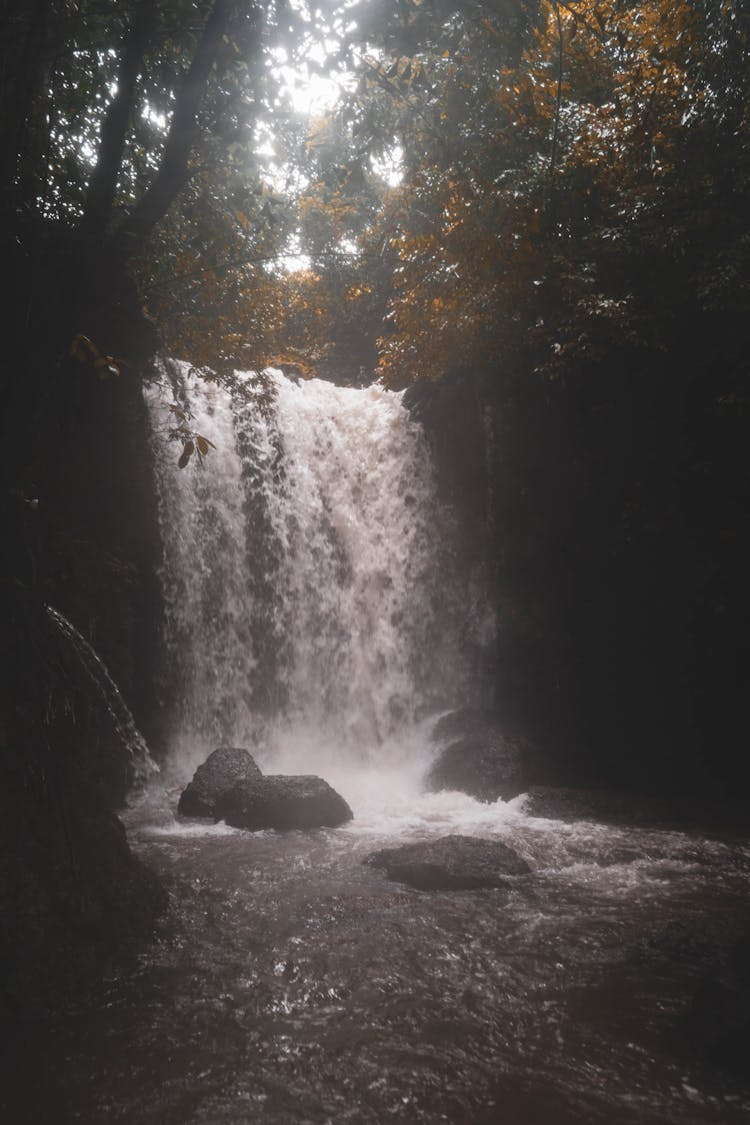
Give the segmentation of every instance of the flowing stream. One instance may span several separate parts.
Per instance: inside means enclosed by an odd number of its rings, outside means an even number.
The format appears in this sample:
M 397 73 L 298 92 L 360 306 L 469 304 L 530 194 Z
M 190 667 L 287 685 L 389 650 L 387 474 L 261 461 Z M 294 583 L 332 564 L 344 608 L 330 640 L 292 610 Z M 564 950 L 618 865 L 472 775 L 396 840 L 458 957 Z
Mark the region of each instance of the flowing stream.
M 130 785 L 134 790 L 140 791 L 154 774 L 159 772 L 159 768 L 152 758 L 146 743 L 119 689 L 112 678 L 106 666 L 91 645 L 63 614 L 47 605 L 46 612 L 51 622 L 70 648 L 93 688 L 96 696 L 103 702 L 115 730 L 128 757 Z
M 458 793 L 425 794 L 421 781 L 435 751 L 428 735 L 436 714 L 455 706 L 483 703 L 475 668 L 494 631 L 478 576 L 461 573 L 452 518 L 439 501 L 427 443 L 398 396 L 376 387 L 351 391 L 320 382 L 296 383 L 278 374 L 240 377 L 232 394 L 172 364 L 162 383 L 149 389 L 164 547 L 162 578 L 166 604 L 162 688 L 172 733 L 161 775 L 126 814 L 131 842 L 171 891 L 171 925 L 129 978 L 102 982 L 99 1010 L 65 1022 L 49 1067 L 49 1120 L 170 1125 L 437 1122 L 519 1125 L 697 1125 L 748 1121 L 748 1086 L 703 1062 L 684 1028 L 701 971 L 685 936 L 685 956 L 666 956 L 663 945 L 712 919 L 718 927 L 734 925 L 747 897 L 750 850 L 741 840 L 655 827 L 612 827 L 590 821 L 567 823 L 528 815 L 524 797 L 487 806 Z M 248 746 L 266 771 L 319 773 L 343 793 L 355 820 L 337 830 L 253 834 L 175 816 L 177 795 L 197 764 L 217 745 Z M 389 881 L 361 860 L 377 847 L 452 833 L 498 838 L 515 847 L 533 869 L 510 890 L 425 893 Z M 179 447 L 168 440 L 173 396 L 194 429 L 215 445 L 203 462 L 178 470 Z

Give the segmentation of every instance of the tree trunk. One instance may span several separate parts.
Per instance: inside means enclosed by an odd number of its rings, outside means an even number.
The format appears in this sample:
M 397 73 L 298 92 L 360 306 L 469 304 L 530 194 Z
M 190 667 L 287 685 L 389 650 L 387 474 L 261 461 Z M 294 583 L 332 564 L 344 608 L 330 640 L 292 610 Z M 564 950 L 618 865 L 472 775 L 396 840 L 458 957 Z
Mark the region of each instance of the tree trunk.
M 139 0 L 124 48 L 117 81 L 117 91 L 109 106 L 102 124 L 97 162 L 89 183 L 83 217 L 80 227 L 80 235 L 86 247 L 94 246 L 102 241 L 111 218 L 129 123 L 135 109 L 137 85 L 145 53 L 150 43 L 155 21 L 156 9 L 155 0 Z
M 236 0 L 215 0 L 192 61 L 177 99 L 161 163 L 153 181 L 140 200 L 112 237 L 108 250 L 115 260 L 123 264 L 140 246 L 166 212 L 189 176 L 189 159 L 198 134 L 197 112 L 205 92 L 235 5 Z
M 29 14 L 27 5 L 22 0 L 5 14 L 3 30 L 2 70 L 0 92 L 1 102 L 0 125 L 0 209 L 6 214 L 11 212 L 21 193 L 17 192 L 14 185 L 25 155 L 32 146 L 28 126 L 32 109 L 43 88 L 49 62 L 49 40 L 53 14 L 53 0 L 37 0 Z M 38 179 L 38 170 L 26 169 L 25 181 Z

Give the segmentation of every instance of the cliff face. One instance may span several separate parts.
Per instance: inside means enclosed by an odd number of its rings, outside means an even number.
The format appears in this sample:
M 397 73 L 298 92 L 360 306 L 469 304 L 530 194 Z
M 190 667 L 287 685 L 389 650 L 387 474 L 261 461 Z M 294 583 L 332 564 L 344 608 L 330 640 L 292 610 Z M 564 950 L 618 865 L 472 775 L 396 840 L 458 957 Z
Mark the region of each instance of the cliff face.
M 747 643 L 740 624 L 746 617 L 747 585 L 738 565 L 747 547 L 736 519 L 732 536 L 717 533 L 723 515 L 744 487 L 747 446 L 716 419 L 717 409 L 686 385 L 679 364 L 641 377 L 624 364 L 621 372 L 585 371 L 567 385 L 550 383 L 530 373 L 520 378 L 477 378 L 470 373 L 409 389 L 407 400 L 428 431 L 446 496 L 463 519 L 469 555 L 481 557 L 492 580 L 498 625 L 496 657 L 493 666 L 495 706 L 542 733 L 563 775 L 573 783 L 604 784 L 655 792 L 732 796 L 750 780 L 747 756 L 738 752 L 748 730 L 737 682 L 747 664 Z
M 434 460 L 440 497 L 451 513 L 455 528 L 451 546 L 458 569 L 463 571 L 468 600 L 467 623 L 463 639 L 483 705 L 487 707 L 500 706 L 505 716 L 511 719 L 518 715 L 518 693 L 503 691 L 503 650 L 493 629 L 493 617 L 498 609 L 493 488 L 493 470 L 495 413 L 478 391 L 476 382 L 468 373 L 457 373 L 454 377 L 437 382 L 426 380 L 412 385 L 405 391 L 404 402 L 412 416 L 423 426 Z M 479 610 L 480 621 L 473 620 Z
M 73 299 L 75 262 L 67 245 L 52 233 L 38 229 L 17 247 L 10 264 L 14 275 L 0 404 L 0 743 L 3 782 L 0 786 L 0 911 L 4 919 L 1 951 L 6 1015 L 20 1018 L 90 977 L 150 933 L 163 899 L 154 879 L 131 854 L 116 815 L 127 790 L 130 768 L 105 706 L 44 609 L 47 604 L 64 613 L 101 655 L 139 719 L 152 712 L 151 633 L 159 613 L 153 565 L 156 547 L 148 453 L 138 378 L 156 339 L 126 279 L 103 279 L 97 298 Z M 119 358 L 118 375 L 70 352 L 78 332 L 92 341 L 98 354 Z
M 86 987 L 146 940 L 165 901 L 156 879 L 131 853 L 116 812 L 122 805 L 134 776 L 132 757 L 103 697 L 75 649 L 58 630 L 38 599 L 19 587 L 5 586 L 0 593 L 3 646 L 0 664 L 0 747 L 2 766 L 0 793 L 0 962 L 3 967 L 2 1014 L 19 1027 L 80 988 Z

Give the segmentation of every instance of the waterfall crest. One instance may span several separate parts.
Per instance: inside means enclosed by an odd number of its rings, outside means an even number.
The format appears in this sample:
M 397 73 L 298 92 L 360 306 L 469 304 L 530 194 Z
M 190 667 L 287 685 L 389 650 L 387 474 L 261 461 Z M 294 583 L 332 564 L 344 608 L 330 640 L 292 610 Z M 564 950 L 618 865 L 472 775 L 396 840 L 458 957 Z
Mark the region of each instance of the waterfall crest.
M 452 520 L 439 501 L 429 448 L 420 427 L 404 407 L 401 395 L 376 386 L 360 389 L 341 388 L 320 380 L 296 382 L 277 372 L 238 374 L 233 392 L 206 381 L 184 364 L 168 363 L 163 380 L 145 390 L 152 422 L 163 551 L 161 577 L 166 609 L 163 642 L 166 697 L 171 697 L 171 759 L 186 771 L 218 744 L 247 745 L 287 741 L 294 731 L 365 761 L 398 732 L 410 729 L 425 713 L 469 701 L 470 681 L 461 639 L 467 628 L 466 600 L 454 557 Z M 179 470 L 176 446 L 168 440 L 168 405 L 174 398 L 189 415 L 191 426 L 216 446 L 203 463 Z

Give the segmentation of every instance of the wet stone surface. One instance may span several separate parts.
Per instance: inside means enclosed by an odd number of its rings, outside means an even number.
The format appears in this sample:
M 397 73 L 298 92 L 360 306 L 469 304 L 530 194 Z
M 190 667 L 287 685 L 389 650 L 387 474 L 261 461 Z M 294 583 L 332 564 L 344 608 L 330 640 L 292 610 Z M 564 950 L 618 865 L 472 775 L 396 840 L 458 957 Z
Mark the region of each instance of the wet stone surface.
M 203 764 L 198 767 L 190 782 L 181 794 L 178 805 L 178 812 L 183 816 L 210 817 L 215 816 L 218 800 L 238 782 L 250 778 L 261 778 L 261 770 L 247 749 L 233 747 L 221 747 L 212 752 Z
M 370 866 L 384 870 L 389 879 L 406 884 L 420 890 L 465 890 L 508 887 L 512 877 L 528 874 L 532 869 L 515 851 L 499 841 L 459 835 L 450 835 L 435 840 L 406 845 L 393 849 L 383 849 L 367 857 L 366 861 Z
M 222 795 L 216 806 L 216 816 L 233 827 L 255 831 L 269 829 L 284 830 L 299 829 L 306 830 L 324 827 L 336 827 L 352 819 L 352 811 L 344 799 L 324 779 L 311 775 L 268 775 L 247 778 Z

